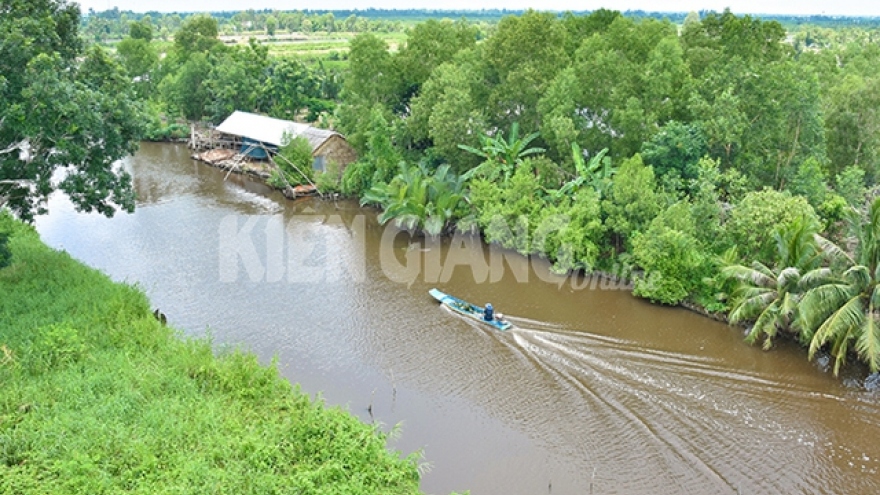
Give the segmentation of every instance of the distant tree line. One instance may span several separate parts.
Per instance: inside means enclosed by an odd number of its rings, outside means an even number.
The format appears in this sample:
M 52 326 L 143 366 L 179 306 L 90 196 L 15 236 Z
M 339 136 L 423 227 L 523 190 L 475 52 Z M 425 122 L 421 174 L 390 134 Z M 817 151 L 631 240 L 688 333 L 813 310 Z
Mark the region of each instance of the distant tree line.
M 361 160 L 346 170 L 341 188 L 384 210 L 380 219 L 435 235 L 459 229 L 479 232 L 488 242 L 551 260 L 556 271 L 621 269 L 635 275 L 635 295 L 664 304 L 694 304 L 750 325 L 749 341 L 771 344 L 778 334 L 790 334 L 808 346 L 811 354 L 831 352 L 835 372 L 853 354 L 875 370 L 880 369 L 880 321 L 875 307 L 880 239 L 880 202 L 875 201 L 880 169 L 880 47 L 864 29 L 851 42 L 809 45 L 792 37 L 779 22 L 725 13 L 690 13 L 679 27 L 667 19 L 633 18 L 602 9 L 587 15 L 530 12 L 503 18 L 489 37 L 479 43 L 472 25 L 430 19 L 410 30 L 406 45 L 392 53 L 380 38 L 365 32 L 353 39 L 338 117 L 340 127 L 361 153 Z

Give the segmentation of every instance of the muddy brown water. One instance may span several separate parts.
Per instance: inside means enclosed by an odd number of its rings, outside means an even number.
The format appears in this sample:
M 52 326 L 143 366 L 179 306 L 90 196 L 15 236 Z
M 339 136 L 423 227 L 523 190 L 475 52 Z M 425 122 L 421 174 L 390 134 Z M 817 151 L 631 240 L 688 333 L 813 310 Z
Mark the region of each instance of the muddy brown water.
M 345 201 L 287 200 L 258 183 L 192 161 L 183 146 L 146 144 L 124 164 L 133 173 L 139 200 L 136 213 L 109 218 L 76 212 L 64 198 L 52 198 L 49 213 L 36 223 L 44 240 L 118 280 L 138 283 L 174 325 L 195 336 L 210 333 L 218 346 L 243 346 L 268 363 L 274 356 L 282 373 L 308 392 L 397 434 L 392 448 L 423 454 L 423 490 L 434 495 L 467 490 L 474 494 L 880 494 L 880 391 L 861 380 L 858 370 L 838 380 L 831 376 L 823 359 L 808 363 L 802 350 L 784 343 L 769 353 L 743 343 L 740 331 L 681 309 L 657 307 L 636 299 L 615 282 L 550 276 L 544 263 L 488 248 L 471 238 L 448 239 L 436 246 L 377 225 L 375 212 Z M 444 310 L 426 294 L 432 286 L 480 305 L 490 301 L 516 325 L 514 330 L 502 334 Z

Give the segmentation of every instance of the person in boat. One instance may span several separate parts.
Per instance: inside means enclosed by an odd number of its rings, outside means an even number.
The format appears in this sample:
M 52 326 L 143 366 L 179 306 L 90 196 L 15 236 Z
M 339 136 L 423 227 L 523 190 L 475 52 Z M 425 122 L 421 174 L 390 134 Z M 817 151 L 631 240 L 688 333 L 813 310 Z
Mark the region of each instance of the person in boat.
M 484 310 L 484 320 L 488 322 L 494 321 L 495 316 L 494 315 L 494 309 L 491 303 L 487 303 Z

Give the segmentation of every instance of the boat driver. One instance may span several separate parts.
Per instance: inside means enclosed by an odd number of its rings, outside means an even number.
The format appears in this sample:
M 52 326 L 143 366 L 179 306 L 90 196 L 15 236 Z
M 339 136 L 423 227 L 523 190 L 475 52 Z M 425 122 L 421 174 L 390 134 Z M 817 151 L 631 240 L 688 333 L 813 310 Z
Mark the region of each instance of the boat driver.
M 491 303 L 487 303 L 484 310 L 484 320 L 488 322 L 494 321 L 494 311 L 493 307 Z

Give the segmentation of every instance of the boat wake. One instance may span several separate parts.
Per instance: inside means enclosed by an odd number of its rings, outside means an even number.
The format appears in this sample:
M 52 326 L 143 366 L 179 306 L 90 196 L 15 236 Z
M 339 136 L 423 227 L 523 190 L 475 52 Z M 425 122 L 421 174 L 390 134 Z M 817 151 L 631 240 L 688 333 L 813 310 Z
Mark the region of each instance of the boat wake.
M 844 444 L 828 429 L 806 428 L 821 411 L 823 401 L 848 400 L 844 389 L 839 396 L 814 391 L 809 384 L 741 369 L 723 359 L 645 348 L 634 342 L 563 328 L 538 321 L 509 317 L 515 328 L 503 333 L 490 331 L 518 362 L 520 391 L 509 408 L 528 419 L 528 430 L 544 424 L 541 437 L 580 473 L 596 473 L 588 482 L 597 492 L 658 493 L 832 493 L 834 474 L 824 473 L 821 484 L 806 474 L 814 469 L 827 471 L 829 460 L 844 468 L 839 472 L 863 477 L 866 489 L 877 489 L 880 470 L 880 449 L 870 440 L 858 445 Z M 869 438 L 878 438 L 880 410 L 876 402 L 850 401 L 854 404 L 851 421 L 859 422 Z M 553 434 L 560 420 L 577 426 L 565 429 L 565 436 Z

